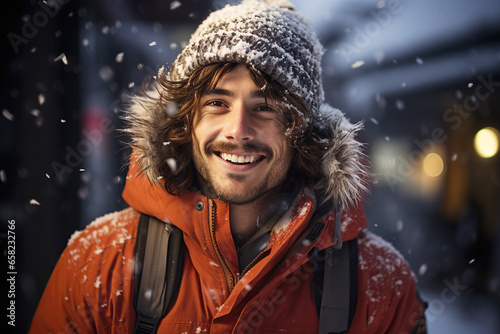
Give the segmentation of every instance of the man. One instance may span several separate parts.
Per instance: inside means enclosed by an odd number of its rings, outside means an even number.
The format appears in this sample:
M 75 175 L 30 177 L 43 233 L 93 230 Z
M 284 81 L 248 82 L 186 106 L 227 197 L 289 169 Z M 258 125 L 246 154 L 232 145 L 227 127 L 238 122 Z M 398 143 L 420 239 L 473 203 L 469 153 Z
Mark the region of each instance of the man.
M 32 323 L 31 332 L 131 333 L 135 325 L 133 259 L 140 213 L 152 216 L 181 229 L 186 247 L 182 270 L 182 279 L 174 300 L 158 327 L 158 333 L 318 333 L 318 290 L 324 292 L 340 282 L 318 282 L 315 278 L 316 254 L 333 247 L 339 249 L 352 239 L 357 246 L 357 297 L 349 332 L 354 333 L 425 333 L 424 309 L 415 292 L 415 278 L 406 262 L 389 244 L 367 231 L 361 201 L 367 177 L 360 143 L 354 138 L 361 125 L 351 125 L 340 112 L 323 103 L 320 60 L 323 51 L 314 33 L 287 0 L 265 1 L 247 0 L 213 13 L 202 23 L 167 74 L 161 68 L 154 88 L 134 98 L 126 114 L 133 151 L 123 196 L 131 208 L 98 218 L 84 230 L 72 236 L 53 273 Z

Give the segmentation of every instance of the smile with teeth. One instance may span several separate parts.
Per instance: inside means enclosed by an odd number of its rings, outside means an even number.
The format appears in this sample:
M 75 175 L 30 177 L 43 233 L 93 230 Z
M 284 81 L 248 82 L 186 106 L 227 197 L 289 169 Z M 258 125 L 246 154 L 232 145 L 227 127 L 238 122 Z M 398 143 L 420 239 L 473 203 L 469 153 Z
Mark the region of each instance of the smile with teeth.
M 250 155 L 239 155 L 220 152 L 219 156 L 223 159 L 234 164 L 250 164 L 260 160 L 261 157 L 259 158 L 254 157 L 256 156 Z

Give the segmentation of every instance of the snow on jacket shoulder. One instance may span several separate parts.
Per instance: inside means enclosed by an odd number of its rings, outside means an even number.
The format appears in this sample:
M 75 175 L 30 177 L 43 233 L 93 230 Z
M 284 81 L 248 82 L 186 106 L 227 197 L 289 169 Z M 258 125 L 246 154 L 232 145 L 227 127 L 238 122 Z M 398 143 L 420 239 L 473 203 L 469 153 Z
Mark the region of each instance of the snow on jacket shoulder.
M 416 292 L 416 278 L 410 267 L 403 257 L 391 244 L 369 231 L 363 231 L 358 238 L 359 251 L 358 260 L 358 298 L 356 312 L 351 333 L 396 333 L 401 334 L 412 333 L 424 311 L 424 308 Z
M 130 208 L 119 212 L 108 214 L 95 220 L 82 231 L 75 232 L 70 239 L 53 272 L 44 293 L 32 322 L 30 333 L 130 333 L 129 325 L 135 321 L 135 312 L 133 306 L 133 257 L 139 213 Z

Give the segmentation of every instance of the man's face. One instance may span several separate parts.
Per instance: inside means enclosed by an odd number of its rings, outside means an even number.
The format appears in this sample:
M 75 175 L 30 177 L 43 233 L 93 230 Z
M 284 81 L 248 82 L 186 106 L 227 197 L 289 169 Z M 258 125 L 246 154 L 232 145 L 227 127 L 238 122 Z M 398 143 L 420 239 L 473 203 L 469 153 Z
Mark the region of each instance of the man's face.
M 193 159 L 202 183 L 219 198 L 229 203 L 238 204 L 249 203 L 281 185 L 285 178 L 291 163 L 292 154 L 285 135 L 284 118 L 277 110 L 274 102 L 264 97 L 263 90 L 254 83 L 244 65 L 240 65 L 220 79 L 214 90 L 205 93 L 201 98 L 199 110 L 193 120 Z

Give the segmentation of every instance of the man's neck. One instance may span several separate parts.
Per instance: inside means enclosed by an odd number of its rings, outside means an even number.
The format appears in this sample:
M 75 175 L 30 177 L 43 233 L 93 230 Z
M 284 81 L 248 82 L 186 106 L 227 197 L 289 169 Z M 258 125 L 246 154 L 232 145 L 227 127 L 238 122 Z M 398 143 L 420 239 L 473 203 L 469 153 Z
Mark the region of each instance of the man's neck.
M 236 204 L 230 204 L 230 209 L 229 214 L 231 230 L 235 244 L 238 246 L 242 245 L 256 233 L 260 227 L 264 225 L 273 213 L 268 211 L 269 204 L 279 192 L 279 189 L 274 189 L 250 203 L 242 205 Z
M 279 195 L 283 185 L 281 185 L 270 190 L 250 203 L 244 204 L 230 204 L 229 211 L 229 215 L 231 231 L 236 246 L 241 246 L 255 234 L 271 217 L 273 215 L 276 208 L 272 204 Z M 206 187 L 206 183 L 200 176 L 198 180 L 201 185 L 200 189 L 208 189 L 208 191 L 203 194 L 210 198 L 215 198 L 215 194 L 210 191 L 210 187 Z
M 247 240 L 255 234 L 258 229 L 258 224 L 261 208 L 261 206 L 254 203 L 243 205 L 230 204 L 230 222 L 231 230 L 235 244 L 239 246 L 243 245 Z

